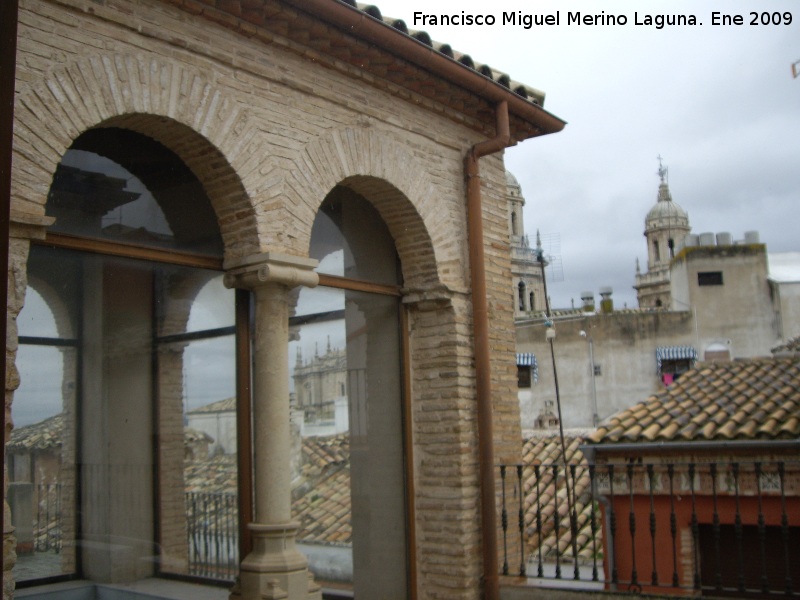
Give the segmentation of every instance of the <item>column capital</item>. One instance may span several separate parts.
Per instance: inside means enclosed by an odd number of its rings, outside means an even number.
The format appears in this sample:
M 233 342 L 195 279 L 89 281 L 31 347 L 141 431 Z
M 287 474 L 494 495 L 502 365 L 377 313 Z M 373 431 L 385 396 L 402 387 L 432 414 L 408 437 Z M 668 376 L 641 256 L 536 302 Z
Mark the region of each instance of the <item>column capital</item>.
M 10 230 L 9 234 L 11 238 L 27 239 L 44 240 L 46 235 L 46 229 L 55 222 L 55 218 L 50 216 L 42 215 L 36 215 L 12 209 L 10 212 Z
M 225 272 L 224 283 L 227 288 L 241 288 L 253 290 L 270 283 L 280 284 L 290 288 L 298 286 L 317 287 L 319 280 L 318 274 L 313 270 L 318 264 L 318 260 L 272 252 L 268 252 L 224 261 Z
M 430 287 L 404 288 L 402 301 L 404 305 L 413 307 L 420 312 L 439 310 L 445 308 L 452 307 L 455 299 L 461 297 L 466 299 L 470 297 L 467 289 L 450 286 L 442 285 L 435 285 Z

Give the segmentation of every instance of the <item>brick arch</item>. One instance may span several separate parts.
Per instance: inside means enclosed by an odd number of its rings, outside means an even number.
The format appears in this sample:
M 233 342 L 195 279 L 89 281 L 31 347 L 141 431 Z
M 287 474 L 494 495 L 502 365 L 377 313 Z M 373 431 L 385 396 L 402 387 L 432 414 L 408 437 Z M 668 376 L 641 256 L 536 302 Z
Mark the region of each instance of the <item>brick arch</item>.
M 241 256 L 258 250 L 258 226 L 251 199 L 257 194 L 247 189 L 242 172 L 253 171 L 250 156 L 259 151 L 246 108 L 227 96 L 208 73 L 160 57 L 121 55 L 87 56 L 49 72 L 39 81 L 20 82 L 15 109 L 14 171 L 12 185 L 12 202 L 22 210 L 43 215 L 49 185 L 58 162 L 75 139 L 86 130 L 101 127 L 117 127 L 129 129 L 153 138 L 176 153 L 196 175 L 207 192 L 218 218 L 227 256 Z
M 456 229 L 459 216 L 450 213 L 449 203 L 440 201 L 441 191 L 434 186 L 432 176 L 425 164 L 409 147 L 393 139 L 390 134 L 366 128 L 336 130 L 309 143 L 297 159 L 297 165 L 287 176 L 287 195 L 297 197 L 291 201 L 296 221 L 296 248 L 304 254 L 309 247 L 311 230 L 319 206 L 330 191 L 339 184 L 358 193 L 374 205 L 385 222 L 394 241 L 401 260 L 405 285 L 409 287 L 428 287 L 438 284 L 454 284 L 460 274 L 463 278 L 463 262 L 453 241 L 462 237 Z M 443 281 L 442 271 L 450 271 L 449 281 Z
M 54 320 L 58 336 L 65 339 L 78 338 L 78 333 L 74 328 L 67 303 L 64 298 L 61 292 L 45 280 L 30 273 L 26 275 L 27 281 L 27 287 L 31 288 L 37 292 L 41 297 L 46 305 L 50 310 Z

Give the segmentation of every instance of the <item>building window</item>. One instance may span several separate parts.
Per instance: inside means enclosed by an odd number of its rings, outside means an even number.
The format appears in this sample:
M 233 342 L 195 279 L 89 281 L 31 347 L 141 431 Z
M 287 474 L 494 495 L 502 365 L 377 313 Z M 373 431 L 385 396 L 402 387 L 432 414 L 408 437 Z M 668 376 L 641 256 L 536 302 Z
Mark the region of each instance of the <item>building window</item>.
M 654 240 L 653 243 L 653 249 L 655 263 L 660 261 L 660 250 L 658 242 L 658 240 Z
M 689 346 L 671 346 L 669 347 L 660 347 L 656 348 L 657 372 L 664 386 L 668 386 L 675 382 L 685 372 L 692 369 L 697 359 L 697 353 L 695 349 Z
M 674 258 L 674 251 L 675 247 L 674 240 L 670 238 L 668 241 L 668 246 L 670 258 Z
M 525 307 L 526 287 L 523 281 L 518 284 L 518 305 L 519 311 L 525 311 Z
M 531 367 L 529 366 L 517 365 L 517 373 L 518 387 L 521 389 L 526 389 L 531 388 L 532 380 Z
M 518 384 L 519 389 L 528 389 L 534 384 L 538 382 L 538 363 L 534 354 L 530 353 L 518 353 L 516 356 Z
M 721 271 L 716 271 L 712 272 L 698 272 L 698 286 L 719 286 L 723 285 L 723 275 Z

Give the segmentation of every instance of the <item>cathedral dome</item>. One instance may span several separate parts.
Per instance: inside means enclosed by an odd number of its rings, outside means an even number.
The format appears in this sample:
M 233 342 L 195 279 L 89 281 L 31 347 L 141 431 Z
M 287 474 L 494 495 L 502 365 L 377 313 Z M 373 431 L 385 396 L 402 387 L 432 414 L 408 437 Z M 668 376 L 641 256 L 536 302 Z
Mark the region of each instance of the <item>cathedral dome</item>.
M 515 196 L 521 196 L 521 187 L 518 181 L 514 175 L 510 171 L 506 170 L 506 178 L 508 194 Z
M 646 217 L 645 222 L 646 228 L 655 227 L 662 225 L 689 227 L 689 221 L 687 212 L 676 203 L 672 201 L 672 199 L 668 184 L 665 179 L 666 173 L 666 169 L 660 166 L 659 173 L 661 180 L 658 191 L 658 196 L 656 204 L 651 208 Z
M 672 201 L 666 184 L 661 184 L 659 191 L 659 201 L 651 208 L 646 217 L 646 223 L 653 221 L 663 220 L 668 218 L 679 221 L 683 224 L 688 225 L 688 215 L 686 211 L 676 203 Z M 662 198 L 662 190 L 665 191 L 664 198 Z

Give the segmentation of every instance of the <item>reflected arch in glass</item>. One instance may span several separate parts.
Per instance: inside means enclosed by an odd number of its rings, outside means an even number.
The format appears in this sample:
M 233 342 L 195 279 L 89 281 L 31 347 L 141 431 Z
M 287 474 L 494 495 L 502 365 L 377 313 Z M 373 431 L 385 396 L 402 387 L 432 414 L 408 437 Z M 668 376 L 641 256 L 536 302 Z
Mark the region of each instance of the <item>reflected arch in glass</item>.
M 408 597 L 408 534 L 405 479 L 406 475 L 399 286 L 401 282 L 400 264 L 394 241 L 374 205 L 350 188 L 339 186 L 331 191 L 321 206 L 312 229 L 310 255 L 320 261 L 318 272 L 337 277 L 336 289 L 323 286 L 301 290 L 291 324 L 294 337 L 289 350 L 295 421 L 301 430 L 304 459 L 321 454 L 339 459 L 317 474 L 302 465 L 308 475 L 307 490 L 294 504 L 295 515 L 301 524 L 298 541 L 317 577 L 352 587 L 355 597 Z M 364 291 L 363 282 L 377 284 L 375 292 Z M 321 526 L 319 509 L 331 515 Z
M 44 349 L 55 356 L 41 360 L 54 366 L 56 354 L 72 353 L 74 366 L 51 373 L 48 402 L 63 406 L 60 439 L 60 499 L 63 518 L 72 525 L 72 533 L 59 529 L 73 561 L 58 560 L 52 573 L 29 568 L 32 576 L 76 576 L 105 581 L 130 581 L 162 573 L 232 580 L 239 564 L 235 546 L 237 466 L 234 441 L 221 445 L 199 426 L 189 428 L 190 412 L 218 402 L 228 406 L 235 393 L 233 292 L 221 287 L 221 272 L 187 265 L 221 264 L 223 243 L 215 213 L 200 181 L 174 152 L 146 135 L 110 126 L 86 132 L 77 138 L 57 167 L 45 211 L 54 218 L 52 246 L 32 245 L 28 266 L 30 288 L 57 292 L 40 294 L 53 309 L 52 298 L 63 298 L 63 311 L 70 315 L 69 329 L 59 326 L 59 311 L 53 308 L 56 336 L 51 325 L 25 328 L 30 321 L 22 311 L 20 367 L 32 362 L 24 353 Z M 227 494 L 225 514 L 187 512 L 189 487 L 192 493 Z M 197 532 L 223 539 L 213 556 L 224 556 L 224 564 L 211 564 Z M 225 526 L 217 532 L 203 532 L 195 525 L 215 518 Z M 74 393 L 70 410 L 58 391 L 72 381 Z M 215 413 L 215 419 L 235 422 L 235 409 Z M 26 394 L 24 389 L 15 399 L 15 407 L 26 408 Z M 34 543 L 30 558 L 41 558 L 42 553 Z M 31 293 L 30 310 L 40 305 Z M 136 247 L 157 250 L 156 254 L 137 251 Z M 28 385 L 36 375 L 25 375 Z M 158 262 L 141 259 L 153 255 Z M 65 236 L 78 242 L 63 243 Z M 20 566 L 29 558 L 21 555 Z

